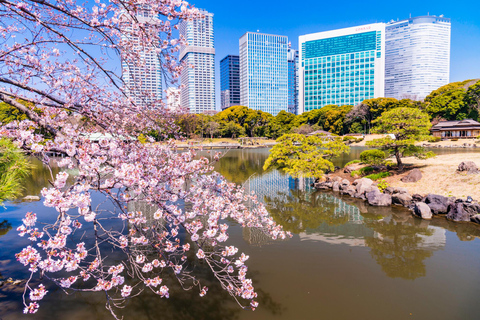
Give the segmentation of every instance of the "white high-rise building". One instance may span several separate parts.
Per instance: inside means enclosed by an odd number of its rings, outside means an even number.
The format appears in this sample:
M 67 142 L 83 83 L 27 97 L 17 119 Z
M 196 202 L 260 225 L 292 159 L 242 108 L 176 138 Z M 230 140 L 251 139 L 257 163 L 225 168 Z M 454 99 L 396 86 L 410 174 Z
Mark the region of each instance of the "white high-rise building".
M 391 22 L 386 25 L 385 80 L 385 96 L 400 99 L 404 98 L 423 99 L 432 91 L 444 85 L 449 83 L 450 65 L 450 48 L 451 20 L 442 16 L 421 16 L 395 22 Z
M 288 44 L 288 38 L 284 36 L 265 34 L 261 33 L 247 32 L 239 39 L 240 59 L 240 104 L 252 109 L 267 112 L 274 116 L 282 110 L 288 111 L 288 62 L 287 58 Z
M 123 36 L 123 40 L 128 40 L 130 44 L 134 46 L 134 50 L 138 53 L 139 59 L 135 59 L 135 61 L 125 60 L 122 61 L 122 76 L 124 81 L 127 96 L 136 104 L 142 106 L 158 106 L 162 100 L 162 78 L 160 57 L 156 50 L 156 47 L 152 45 L 147 46 L 136 37 L 129 34 L 133 29 L 127 27 Z M 159 21 L 158 17 L 151 14 L 148 9 L 139 13 L 137 17 L 138 21 L 145 24 L 147 29 L 149 24 L 155 24 Z
M 189 21 L 184 20 L 180 23 L 179 32 L 187 41 L 187 45 L 180 48 L 180 60 L 188 65 L 181 71 L 181 106 L 187 109 L 192 113 L 201 113 L 216 109 L 215 102 L 215 54 L 214 43 L 213 14 L 201 9 L 202 18 L 196 19 Z
M 172 111 L 179 111 L 181 106 L 180 102 L 181 90 L 178 88 L 169 87 L 166 91 L 167 99 L 167 108 L 171 110 Z
M 300 52 L 299 65 L 300 88 L 299 97 L 299 113 L 321 108 L 331 104 L 340 105 L 356 105 L 367 99 L 375 98 L 384 96 L 385 74 L 385 23 L 380 23 L 366 25 L 304 35 L 299 37 L 299 48 Z

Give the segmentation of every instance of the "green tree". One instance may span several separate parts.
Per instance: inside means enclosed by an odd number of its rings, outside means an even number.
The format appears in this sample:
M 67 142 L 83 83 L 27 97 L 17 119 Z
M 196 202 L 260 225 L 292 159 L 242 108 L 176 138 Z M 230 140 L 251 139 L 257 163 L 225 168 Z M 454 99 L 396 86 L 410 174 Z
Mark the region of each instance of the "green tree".
M 376 98 L 374 99 L 369 99 L 365 100 L 361 103 L 353 108 L 346 114 L 345 119 L 347 123 L 361 122 L 364 126 L 364 132 L 369 133 L 372 126 L 372 121 L 376 119 L 384 112 L 392 109 L 398 107 L 398 100 L 393 98 Z
M 475 93 L 479 88 L 479 81 L 475 80 L 467 80 L 459 82 L 454 82 L 443 86 L 438 89 L 433 91 L 425 98 L 426 110 L 432 119 L 435 118 L 439 118 L 447 120 L 462 120 L 467 118 L 478 119 L 478 101 L 475 97 Z
M 23 189 L 22 182 L 25 177 L 29 174 L 31 167 L 23 152 L 16 148 L 10 140 L 3 138 L 0 141 L 0 205 L 4 200 L 13 199 L 20 195 Z
M 27 116 L 22 112 L 18 109 L 4 102 L 0 102 L 0 123 L 6 124 L 11 122 L 15 120 L 23 120 L 27 119 Z
M 334 170 L 334 166 L 331 159 L 343 153 L 349 152 L 349 147 L 344 144 L 340 138 L 330 139 L 317 135 L 307 137 L 299 134 L 287 134 L 277 139 L 276 145 L 270 150 L 270 154 L 264 164 L 264 170 L 274 167 L 281 168 L 294 177 L 309 177 L 318 178 L 322 177 L 325 172 Z
M 240 137 L 245 135 L 245 128 L 240 125 L 239 124 L 232 121 L 229 121 L 223 126 L 222 131 L 222 136 L 227 137 L 235 138 Z
M 297 116 L 291 113 L 285 112 L 287 111 L 282 110 L 274 117 L 270 123 L 270 137 L 275 138 L 282 136 L 283 134 L 290 133 L 291 129 L 294 127 L 294 123 Z
M 413 155 L 419 158 L 431 157 L 433 153 L 428 153 L 422 148 L 414 146 L 415 142 L 424 140 L 429 133 L 431 124 L 426 113 L 416 108 L 396 108 L 389 111 L 384 112 L 380 117 L 373 121 L 374 127 L 372 131 L 375 133 L 392 134 L 395 136 L 395 140 L 389 137 L 374 140 L 367 142 L 368 146 L 379 148 L 396 157 L 399 170 L 403 170 L 403 165 L 401 158 L 406 155 Z
M 349 132 L 349 129 L 345 121 L 346 116 L 353 108 L 353 106 L 347 105 L 342 106 L 332 105 L 328 105 L 321 108 L 319 113 L 320 115 L 319 120 L 317 124 L 325 130 L 331 133 L 339 135 L 343 135 Z

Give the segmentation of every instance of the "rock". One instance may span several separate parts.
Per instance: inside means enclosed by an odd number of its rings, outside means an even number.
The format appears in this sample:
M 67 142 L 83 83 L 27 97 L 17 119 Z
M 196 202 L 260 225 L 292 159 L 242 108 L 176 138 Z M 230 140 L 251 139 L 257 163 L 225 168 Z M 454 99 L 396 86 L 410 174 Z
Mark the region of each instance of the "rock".
M 474 215 L 470 217 L 470 221 L 475 223 L 480 224 L 480 214 L 475 214 L 477 215 Z
M 394 204 L 398 204 L 407 207 L 411 204 L 412 200 L 412 196 L 411 196 L 407 193 L 394 193 L 392 196 L 392 203 Z
M 340 191 L 340 183 L 337 181 L 335 181 L 332 186 L 332 190 L 336 192 Z
M 0 281 L 0 287 L 2 287 L 3 286 L 5 282 L 4 281 Z
M 341 177 L 337 176 L 333 177 L 332 180 L 333 182 L 337 182 L 341 183 L 342 179 Z
M 392 203 L 392 199 L 391 195 L 379 193 L 381 192 L 377 188 L 373 189 L 370 192 L 366 193 L 366 197 L 369 204 L 373 206 L 390 206 Z
M 344 173 L 352 173 L 350 172 L 355 171 L 355 167 L 351 166 L 348 166 L 344 168 Z
M 416 202 L 414 206 L 414 210 L 413 211 L 415 215 L 422 218 L 423 219 L 431 219 L 432 217 L 432 213 L 430 208 L 426 203 L 420 202 Z
M 478 168 L 474 162 L 472 161 L 464 161 L 466 162 L 461 162 L 458 167 L 457 171 L 462 172 L 466 171 L 468 175 L 469 174 L 475 174 L 479 172 Z
M 384 191 L 385 194 L 391 194 L 389 195 L 393 194 L 393 193 L 395 189 L 392 187 L 387 187 Z
M 408 194 L 408 190 L 405 188 L 399 187 L 395 187 L 393 193 L 394 194 Z
M 428 194 L 425 199 L 425 203 L 429 206 L 433 213 L 434 214 L 446 214 L 447 212 L 448 206 L 450 202 L 448 198 L 440 195 L 430 194 Z
M 40 201 L 40 197 L 39 196 L 35 196 L 30 195 L 26 196 L 22 199 L 25 201 Z
M 350 185 L 340 191 L 341 194 L 347 194 L 353 197 L 354 193 L 355 195 L 356 189 L 354 186 Z
M 320 189 L 327 190 L 331 189 L 333 186 L 333 182 L 329 181 L 324 181 L 326 182 L 315 183 L 315 185 L 314 185 L 316 189 Z
M 420 170 L 418 169 L 412 169 L 407 175 L 402 178 L 401 179 L 402 182 L 409 183 L 413 183 L 418 181 L 422 178 L 422 174 Z
M 480 211 L 480 205 L 473 203 L 466 203 L 459 199 L 454 203 L 450 203 L 447 210 L 447 214 L 446 218 L 453 221 L 470 221 L 472 216 L 477 215 Z
M 357 198 L 361 198 L 364 197 L 366 191 L 372 186 L 373 182 L 371 179 L 366 178 L 362 178 L 354 181 L 353 184 L 354 185 L 356 186 L 356 192 L 354 196 Z
M 413 196 L 412 194 L 412 201 L 417 202 L 423 202 L 424 200 L 423 201 L 424 197 L 422 195 L 418 194 L 414 194 Z
M 350 183 L 349 180 L 345 179 L 343 179 L 340 184 L 340 189 L 343 190 L 347 188 L 349 185 L 350 187 Z

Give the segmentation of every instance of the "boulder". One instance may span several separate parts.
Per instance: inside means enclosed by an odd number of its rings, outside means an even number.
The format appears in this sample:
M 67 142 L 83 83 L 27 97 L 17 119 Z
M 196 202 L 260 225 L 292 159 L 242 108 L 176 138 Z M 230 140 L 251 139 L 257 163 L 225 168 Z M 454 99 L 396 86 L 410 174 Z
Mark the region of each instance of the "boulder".
M 458 167 L 457 171 L 462 172 L 467 172 L 467 174 L 475 174 L 479 172 L 478 168 L 474 162 L 472 161 L 464 161 L 466 162 L 461 162 Z
M 402 178 L 401 179 L 402 182 L 407 183 L 413 183 L 418 181 L 422 178 L 422 174 L 420 170 L 418 169 L 412 169 L 407 175 Z
M 314 185 L 316 189 L 320 189 L 327 190 L 332 188 L 333 186 L 333 182 L 331 181 L 323 181 L 325 182 L 315 183 L 315 185 Z
M 412 196 L 412 200 L 415 202 L 423 202 L 424 197 L 422 195 L 418 194 L 413 194 Z
M 476 203 L 467 203 L 457 199 L 455 203 L 450 203 L 447 210 L 447 214 L 446 218 L 453 221 L 471 221 L 471 217 L 476 215 L 480 213 L 480 206 Z
M 354 196 L 357 198 L 361 198 L 364 197 L 366 191 L 372 186 L 373 182 L 371 179 L 366 178 L 362 178 L 354 181 L 353 184 L 356 188 L 356 192 Z
M 356 188 L 354 186 L 350 185 L 348 186 L 340 191 L 341 194 L 347 194 L 353 197 L 356 191 Z
M 346 179 L 343 179 L 340 184 L 340 189 L 342 190 L 346 190 L 347 187 L 350 186 L 350 181 Z
M 355 171 L 355 167 L 351 166 L 348 166 L 344 168 L 344 173 L 352 173 L 350 172 Z
M 477 215 L 474 215 L 470 217 L 470 221 L 475 223 L 480 224 L 480 214 L 475 214 Z
M 392 196 L 392 203 L 394 204 L 398 204 L 407 207 L 411 204 L 412 200 L 412 196 L 411 196 L 407 193 L 394 193 Z
M 393 194 L 393 193 L 395 189 L 392 187 L 387 187 L 386 189 L 385 187 L 384 193 L 387 194 L 391 194 L 389 195 Z
M 432 217 L 432 213 L 430 208 L 426 203 L 420 202 L 416 202 L 413 211 L 415 215 L 422 218 L 423 219 L 431 219 Z
M 22 199 L 25 201 L 40 201 L 40 197 L 39 196 L 35 196 L 30 195 L 26 196 Z
M 429 206 L 433 213 L 434 214 L 446 214 L 447 212 L 448 206 L 450 202 L 448 198 L 440 195 L 430 194 L 428 194 L 425 199 L 425 203 Z
M 393 193 L 394 194 L 408 194 L 408 190 L 405 188 L 399 187 L 395 187 Z
M 390 206 L 392 203 L 392 199 L 391 195 L 387 194 L 382 194 L 375 186 L 370 192 L 366 193 L 366 198 L 369 204 L 373 206 Z
M 340 191 L 340 183 L 337 181 L 335 181 L 334 183 L 333 181 L 332 190 L 336 192 Z

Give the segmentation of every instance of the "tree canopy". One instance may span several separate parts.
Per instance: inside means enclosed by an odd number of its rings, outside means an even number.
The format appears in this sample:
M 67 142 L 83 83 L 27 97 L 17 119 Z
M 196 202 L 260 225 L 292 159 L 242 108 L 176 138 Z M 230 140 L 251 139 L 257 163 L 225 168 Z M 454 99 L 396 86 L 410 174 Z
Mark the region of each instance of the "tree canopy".
M 415 142 L 424 140 L 429 133 L 431 125 L 427 114 L 419 109 L 411 108 L 397 108 L 384 112 L 380 117 L 373 121 L 374 127 L 372 131 L 375 133 L 389 134 L 393 134 L 395 138 L 387 137 L 366 142 L 368 146 L 376 147 L 386 151 L 396 157 L 397 162 L 399 169 L 403 169 L 403 164 L 401 160 L 404 153 L 408 152 L 414 154 L 419 157 L 423 157 L 432 155 L 426 153 L 420 148 L 415 146 Z
M 264 165 L 264 170 L 275 167 L 284 169 L 286 172 L 294 177 L 309 177 L 318 178 L 322 177 L 325 172 L 334 170 L 334 166 L 331 159 L 349 151 L 349 147 L 344 144 L 339 137 L 332 140 L 323 136 L 318 135 L 306 136 L 298 134 L 286 134 L 279 138 L 276 145 L 270 150 L 270 154 Z

